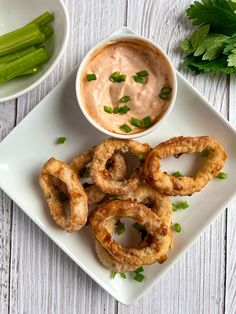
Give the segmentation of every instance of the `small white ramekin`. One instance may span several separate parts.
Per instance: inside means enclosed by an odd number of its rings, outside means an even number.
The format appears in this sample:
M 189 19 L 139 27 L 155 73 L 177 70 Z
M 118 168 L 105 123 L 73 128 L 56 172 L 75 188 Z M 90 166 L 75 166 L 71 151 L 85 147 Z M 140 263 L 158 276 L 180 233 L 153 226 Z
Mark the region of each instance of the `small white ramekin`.
M 125 27 L 121 27 L 123 28 L 118 29 L 113 33 L 90 49 L 83 59 L 78 69 L 75 83 L 75 87 L 78 103 L 82 112 L 88 121 L 96 128 L 100 131 L 112 137 L 123 139 L 131 139 L 141 137 L 146 135 L 154 130 L 156 130 L 169 115 L 174 105 L 176 97 L 177 91 L 177 81 L 176 77 L 175 70 L 169 58 L 165 52 L 156 44 L 149 40 L 145 38 L 135 34 L 129 29 Z M 82 75 L 84 68 L 87 63 L 89 59 L 95 52 L 103 46 L 111 42 L 122 40 L 130 39 L 142 41 L 150 44 L 160 51 L 165 58 L 169 66 L 171 71 L 170 75 L 172 76 L 172 92 L 171 101 L 168 108 L 160 119 L 154 124 L 149 128 L 140 132 L 132 134 L 119 134 L 108 130 L 102 127 L 94 121 L 92 117 L 88 113 L 82 100 L 80 89 L 80 83 L 82 79 Z

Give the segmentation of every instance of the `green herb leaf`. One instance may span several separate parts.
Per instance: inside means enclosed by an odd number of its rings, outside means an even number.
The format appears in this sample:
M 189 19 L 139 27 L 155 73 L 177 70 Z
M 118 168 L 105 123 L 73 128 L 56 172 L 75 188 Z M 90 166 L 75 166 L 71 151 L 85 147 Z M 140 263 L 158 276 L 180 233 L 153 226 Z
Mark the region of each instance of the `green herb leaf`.
M 124 74 L 119 73 L 121 72 L 113 72 L 109 78 L 109 79 L 111 82 L 115 82 L 119 83 L 125 81 L 126 79 L 126 75 Z
M 236 35 L 235 35 L 231 37 L 226 41 L 226 42 L 223 52 L 224 54 L 229 55 L 234 48 L 236 48 Z
M 113 110 L 111 106 L 105 105 L 104 107 L 104 111 L 110 114 L 114 111 Z
M 195 49 L 199 46 L 206 37 L 209 32 L 210 25 L 202 25 L 195 31 L 193 33 L 189 38 L 188 40 L 191 44 L 191 46 Z
M 201 157 L 203 158 L 207 158 L 209 155 L 209 150 L 207 149 L 203 150 L 201 153 Z
M 64 144 L 66 140 L 66 138 L 64 137 L 60 137 L 56 140 L 56 144 Z
M 185 176 L 181 173 L 182 172 L 177 171 L 172 174 L 172 175 L 176 177 L 177 178 Z
M 161 93 L 170 94 L 172 90 L 172 88 L 168 86 L 164 86 L 161 90 Z
M 119 102 L 123 103 L 127 102 L 131 100 L 131 97 L 129 96 L 124 96 L 120 98 L 119 101 Z
M 125 231 L 125 224 L 123 223 L 119 223 L 117 226 L 117 234 L 120 235 L 124 233 Z
M 142 128 L 142 121 L 136 118 L 132 117 L 131 120 L 131 124 L 139 128 Z
M 151 126 L 152 124 L 152 122 L 150 116 L 148 116 L 143 119 L 143 124 L 145 128 L 147 128 Z
M 117 272 L 112 271 L 111 274 L 111 278 L 114 279 L 117 273 Z
M 95 74 L 88 74 L 86 75 L 87 81 L 97 80 L 97 78 Z
M 218 179 L 223 179 L 223 180 L 227 179 L 227 173 L 221 172 L 216 176 Z
M 231 50 L 231 54 L 229 55 L 227 60 L 229 68 L 230 67 L 236 67 L 236 48 Z
M 145 276 L 139 273 L 135 274 L 135 275 L 133 279 L 139 282 L 142 282 L 144 280 Z
M 140 77 L 136 75 L 134 75 L 133 78 L 136 82 L 141 84 L 145 84 L 145 79 L 142 77 Z
M 189 205 L 187 201 L 185 199 L 185 201 L 181 203 L 181 207 L 182 209 L 186 209 L 189 208 Z
M 234 34 L 236 29 L 236 15 L 233 9 L 229 3 L 233 1 L 217 0 L 205 0 L 202 2 L 196 1 L 191 5 L 187 11 L 187 15 L 192 21 L 194 25 L 198 25 L 209 24 L 211 25 L 211 31 L 221 33 L 230 36 Z
M 197 74 L 202 73 L 200 72 L 209 73 L 214 73 L 221 72 L 227 74 L 231 74 L 236 73 L 236 68 L 234 67 L 228 67 L 227 60 L 227 56 L 225 55 L 221 56 L 214 60 L 210 61 L 201 60 L 201 58 L 192 56 L 191 54 L 184 59 L 184 65 Z
M 173 211 L 177 211 L 179 209 L 179 205 L 175 203 L 172 203 L 172 209 Z
M 180 47 L 186 54 L 190 54 L 194 52 L 195 51 L 195 47 L 194 49 L 191 43 L 188 39 L 185 39 L 180 45 Z
M 141 71 L 140 71 L 135 74 L 139 77 L 145 77 L 149 75 L 149 73 L 145 70 Z
M 126 274 L 124 273 L 120 273 L 120 277 L 123 279 L 126 279 Z
M 144 270 L 142 266 L 138 268 L 133 272 L 138 273 L 145 271 Z
M 125 124 L 120 127 L 120 128 L 127 133 L 131 132 L 133 130 L 126 124 Z
M 174 226 L 174 230 L 175 232 L 180 233 L 182 229 L 180 224 L 179 223 L 175 223 Z

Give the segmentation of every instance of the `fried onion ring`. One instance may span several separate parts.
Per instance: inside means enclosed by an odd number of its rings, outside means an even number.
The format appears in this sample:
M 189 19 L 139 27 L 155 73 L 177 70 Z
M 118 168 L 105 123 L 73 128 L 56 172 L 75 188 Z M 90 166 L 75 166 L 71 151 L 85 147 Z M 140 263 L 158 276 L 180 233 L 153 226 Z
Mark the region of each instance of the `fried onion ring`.
M 161 242 L 164 236 L 166 236 L 168 232 L 168 227 L 163 219 L 159 218 L 155 213 L 145 206 L 139 203 L 131 201 L 123 201 L 118 200 L 114 201 L 108 202 L 97 207 L 89 216 L 89 222 L 96 239 L 111 256 L 121 264 L 129 264 L 137 267 L 141 265 L 151 264 L 157 261 L 161 247 Z M 134 219 L 142 226 L 143 226 L 152 237 L 151 243 L 144 246 L 140 246 L 128 248 L 124 247 L 112 239 L 112 234 L 110 230 L 112 224 L 113 228 L 115 224 L 121 217 L 125 217 Z
M 42 169 L 40 174 L 39 181 L 41 187 L 43 191 L 49 207 L 51 215 L 59 227 L 66 231 L 70 232 L 77 231 L 85 225 L 87 218 L 87 214 L 88 210 L 87 205 L 87 197 L 81 184 L 75 172 L 71 169 L 69 165 L 62 161 L 57 160 L 54 158 L 50 158 L 44 165 Z M 66 215 L 63 203 L 60 198 L 60 191 L 54 183 L 54 178 L 60 180 L 66 188 L 66 191 L 69 199 L 70 209 L 68 216 Z
M 138 174 L 135 170 L 129 179 L 124 179 L 121 181 L 116 180 L 109 172 L 106 168 L 107 159 L 108 161 L 115 152 L 119 151 L 123 153 L 130 152 L 136 155 L 143 154 L 141 155 L 146 155 L 151 149 L 149 145 L 130 140 L 122 140 L 111 138 L 109 138 L 99 145 L 97 147 L 95 150 L 94 156 L 91 167 L 91 176 L 96 185 L 105 193 L 118 195 L 122 195 L 127 194 L 136 189 L 139 182 L 139 178 Z
M 227 155 L 220 143 L 208 136 L 190 137 L 184 137 L 176 137 L 161 143 L 152 150 L 147 157 L 142 168 L 142 173 L 145 180 L 148 183 L 155 189 L 166 195 L 191 195 L 196 192 L 199 192 L 208 182 L 212 178 L 217 175 L 224 165 Z M 198 171 L 194 177 L 183 176 L 178 178 L 172 175 L 167 174 L 161 171 L 160 164 L 160 160 L 170 155 L 187 153 L 189 154 L 197 152 L 202 152 L 207 149 L 209 152 L 208 158 L 202 168 Z
M 167 260 L 169 250 L 172 248 L 172 240 L 173 236 L 170 228 L 172 221 L 172 204 L 170 198 L 159 193 L 149 186 L 150 185 L 142 184 L 135 191 L 128 195 L 123 196 L 122 199 L 136 201 L 145 205 L 149 207 L 151 204 L 151 209 L 161 218 L 165 220 L 167 226 L 169 227 L 167 235 L 163 237 L 162 241 L 160 246 L 161 248 L 157 257 L 157 262 L 162 263 Z M 101 263 L 107 268 L 112 271 L 119 272 L 123 272 L 134 271 L 137 267 L 137 265 L 131 265 L 127 263 L 121 264 L 110 255 L 102 246 L 96 239 L 95 242 L 95 249 L 98 257 Z M 144 247 L 147 243 L 147 237 L 137 247 Z M 111 233 L 115 226 L 110 226 L 109 230 Z M 142 264 L 138 265 L 142 267 Z
M 108 165 L 107 163 L 106 167 L 110 175 L 113 179 L 118 181 L 123 179 L 126 173 L 126 166 L 124 158 L 120 152 L 116 152 L 108 161 Z M 80 154 L 73 159 L 70 165 L 73 170 L 79 175 L 82 169 L 84 169 L 92 160 L 94 155 L 95 149 L 94 147 L 93 149 L 87 152 L 83 153 Z M 92 205 L 102 201 L 105 196 L 105 193 L 100 190 L 96 185 L 93 185 L 84 189 L 88 197 L 88 201 L 89 205 Z

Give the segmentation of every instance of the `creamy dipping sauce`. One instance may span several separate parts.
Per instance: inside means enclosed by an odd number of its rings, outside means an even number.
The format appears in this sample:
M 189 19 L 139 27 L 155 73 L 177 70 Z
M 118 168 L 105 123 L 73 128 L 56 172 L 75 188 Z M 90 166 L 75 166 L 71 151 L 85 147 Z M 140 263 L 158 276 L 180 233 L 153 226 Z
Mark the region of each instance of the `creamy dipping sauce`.
M 87 112 L 98 125 L 112 132 L 122 134 L 142 132 L 145 128 L 143 122 L 144 118 L 149 117 L 152 123 L 145 127 L 149 127 L 159 120 L 168 108 L 171 101 L 171 89 L 173 81 L 171 69 L 166 59 L 159 50 L 150 44 L 137 40 L 120 40 L 105 45 L 95 52 L 90 58 L 84 68 L 80 84 L 80 91 L 82 100 Z M 126 76 L 124 81 L 118 82 L 111 81 L 110 77 L 115 71 Z M 136 81 L 134 77 L 138 78 L 136 73 L 142 71 L 147 71 L 146 76 L 141 78 L 141 83 Z M 114 108 L 126 106 L 126 113 L 114 113 Z M 142 125 L 138 127 L 132 124 L 132 118 L 138 119 Z M 129 96 L 126 100 L 130 98 L 127 102 L 121 102 L 120 99 L 125 96 Z M 123 125 L 127 125 L 132 130 L 124 130 Z M 162 92 L 168 92 L 168 95 Z

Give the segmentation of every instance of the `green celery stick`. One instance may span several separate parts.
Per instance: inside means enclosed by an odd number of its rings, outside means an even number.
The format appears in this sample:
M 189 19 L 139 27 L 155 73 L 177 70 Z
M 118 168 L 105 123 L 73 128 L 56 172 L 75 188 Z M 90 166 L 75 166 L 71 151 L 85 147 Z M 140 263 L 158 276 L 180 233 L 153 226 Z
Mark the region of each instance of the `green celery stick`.
M 23 76 L 35 74 L 39 71 L 39 67 L 36 67 L 32 68 L 20 74 L 19 76 Z
M 29 47 L 25 49 L 14 52 L 4 56 L 0 57 L 0 64 L 3 63 L 7 63 L 15 60 L 31 52 L 36 50 L 36 47 L 34 46 L 30 47 Z
M 52 27 L 51 27 L 47 25 L 46 25 L 42 27 L 40 27 L 41 32 L 45 35 L 45 40 L 46 40 L 53 34 L 53 30 Z
M 40 30 L 39 26 L 36 24 L 30 24 L 28 25 L 16 30 L 1 36 L 0 37 L 0 56 L 3 56 L 11 53 L 20 50 L 39 44 L 45 41 L 45 36 Z
M 3 83 L 14 78 L 31 69 L 35 67 L 48 61 L 49 58 L 47 53 L 45 49 L 44 48 L 40 48 L 35 51 L 28 54 L 14 61 L 8 63 L 0 68 L 0 83 Z
M 54 16 L 53 14 L 49 12 L 46 12 L 44 13 L 33 20 L 28 24 L 34 23 L 38 24 L 41 27 L 48 24 L 49 23 L 54 20 Z

